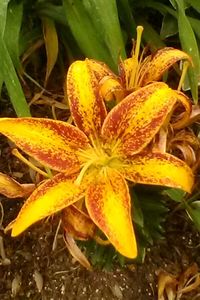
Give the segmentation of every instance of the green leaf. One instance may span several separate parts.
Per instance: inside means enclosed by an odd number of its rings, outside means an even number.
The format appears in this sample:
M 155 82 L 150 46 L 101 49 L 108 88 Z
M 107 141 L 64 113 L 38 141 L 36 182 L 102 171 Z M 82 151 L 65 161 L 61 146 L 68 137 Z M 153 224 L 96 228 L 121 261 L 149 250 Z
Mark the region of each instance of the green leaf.
M 1 0 L 0 3 L 0 35 L 3 37 L 6 24 L 7 8 L 9 1 L 10 0 Z
M 3 0 L 1 1 L 0 2 L 0 36 L 3 38 L 5 28 L 6 24 L 7 7 L 9 2 L 9 0 Z M 2 86 L 4 81 L 3 80 L 3 75 L 0 69 L 0 95 L 1 93 Z
M 180 189 L 170 188 L 171 189 L 167 189 L 162 192 L 163 195 L 167 195 L 168 197 L 176 202 L 182 202 L 184 197 L 186 194 L 185 192 Z
M 165 220 L 168 210 L 167 208 L 162 201 L 162 196 L 156 193 L 149 194 L 151 193 L 140 193 L 139 195 L 139 199 L 142 212 L 143 212 L 144 222 L 143 234 L 146 239 L 150 244 L 154 240 L 162 238 L 164 230 L 162 226 Z
M 83 242 L 78 242 L 81 248 L 86 248 L 86 254 L 87 258 L 91 261 L 92 265 L 98 267 L 102 269 L 103 268 L 108 271 L 111 271 L 114 262 L 118 262 L 122 265 L 123 265 L 126 258 L 122 256 L 116 252 L 113 246 L 109 245 L 107 246 L 101 245 L 97 243 L 93 240 L 89 241 Z
M 199 200 L 197 204 L 196 201 L 189 205 L 185 200 L 185 205 L 187 213 L 190 218 L 194 223 L 198 231 L 200 231 L 200 213 Z
M 8 6 L 7 12 L 6 23 L 4 34 L 3 38 L 6 44 L 9 53 L 15 67 L 19 72 L 21 65 L 19 57 L 19 36 L 21 27 L 23 10 L 23 3 L 21 2 L 11 1 Z
M 175 0 L 169 0 L 174 9 L 176 9 L 176 4 Z
M 41 29 L 38 25 L 37 27 L 33 27 L 35 28 L 31 30 L 28 28 L 23 27 L 20 33 L 19 40 L 19 56 L 20 56 L 29 48 L 37 41 L 43 38 L 42 35 Z
M 132 38 L 136 36 L 136 28 L 137 26 L 132 13 L 132 9 L 131 8 L 128 0 L 118 0 L 117 3 L 119 15 L 120 18 L 124 24 L 126 31 L 130 34 L 128 35 Z
M 81 0 L 63 0 L 63 4 L 64 10 L 66 14 L 68 24 L 81 50 L 82 50 L 86 57 L 90 58 L 94 58 L 98 60 L 102 60 L 114 66 L 114 63 L 104 42 L 100 41 L 99 34 L 95 29 L 90 18 L 87 13 Z
M 194 31 L 196 36 L 200 39 L 200 29 L 199 31 L 200 25 L 200 20 L 198 19 L 196 19 L 192 17 L 188 17 L 188 21 L 189 20 L 192 27 Z
M 22 89 L 18 78 L 14 67 L 10 56 L 4 41 L 1 36 L 0 38 L 0 55 L 1 59 L 0 78 L 3 78 L 4 81 L 10 97 L 11 102 L 18 116 L 21 117 L 30 116 L 30 112 Z
M 161 31 L 160 32 L 161 39 L 165 39 L 174 35 L 178 33 L 178 24 L 176 18 L 175 18 L 168 13 L 164 16 L 162 23 Z
M 85 55 L 90 58 L 94 58 L 105 62 L 115 71 L 117 71 L 117 66 L 119 54 L 124 58 L 125 56 L 125 51 L 117 13 L 116 2 L 113 0 L 108 1 L 104 0 L 83 0 L 85 1 L 77 0 L 63 0 L 63 6 L 67 17 L 67 21 L 76 40 L 79 46 L 82 50 Z
M 59 23 L 65 26 L 67 26 L 67 22 L 65 13 L 62 5 L 56 5 L 46 2 L 37 2 L 35 8 L 35 9 L 37 13 L 40 17 L 47 17 L 54 20 L 57 23 Z
M 186 15 L 185 16 L 185 11 L 183 2 L 179 0 L 175 0 L 177 4 L 178 19 L 179 35 L 183 51 L 184 50 L 185 51 L 192 57 L 193 65 L 192 67 L 189 67 L 188 72 L 189 80 L 192 94 L 194 102 L 197 103 L 198 101 L 198 80 L 200 73 L 200 59 L 198 47 L 196 39 L 193 30 L 189 21 Z
M 194 9 L 200 13 L 200 1 L 198 0 L 187 0 L 187 3 L 193 7 Z
M 144 219 L 142 210 L 140 206 L 140 203 L 136 194 L 132 189 L 130 192 L 131 193 L 132 203 L 132 214 L 134 223 L 138 225 L 142 228 L 144 227 Z
M 84 0 L 85 5 L 84 5 L 87 12 L 92 21 L 93 24 L 96 30 L 99 34 L 102 41 L 104 40 L 106 45 L 110 52 L 111 57 L 116 64 L 118 63 L 119 55 L 124 59 L 126 56 L 121 30 L 118 17 L 118 13 L 116 4 L 116 0 Z
M 1 86 L 3 82 L 5 82 L 12 104 L 18 116 L 30 116 L 30 111 L 28 106 L 22 89 L 18 78 L 11 58 L 4 40 L 3 38 L 4 36 L 7 19 L 6 20 L 7 15 L 8 1 L 4 0 L 3 0 L 1 1 L 0 2 L 0 55 L 1 59 L 0 76 L 0 84 Z

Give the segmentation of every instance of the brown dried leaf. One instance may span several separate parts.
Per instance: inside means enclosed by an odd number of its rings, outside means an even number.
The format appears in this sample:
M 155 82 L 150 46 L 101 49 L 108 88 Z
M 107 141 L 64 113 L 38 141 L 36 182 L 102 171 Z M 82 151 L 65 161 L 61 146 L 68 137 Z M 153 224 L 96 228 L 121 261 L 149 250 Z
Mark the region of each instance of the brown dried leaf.
M 83 266 L 87 269 L 91 271 L 92 269 L 91 265 L 90 264 L 85 255 L 84 255 L 76 244 L 75 240 L 69 235 L 66 232 L 64 235 L 64 240 L 67 247 L 71 255 Z
M 177 277 L 166 272 L 161 270 L 158 275 L 158 300 L 173 300 L 175 299 L 177 282 Z
M 200 286 L 200 274 L 198 271 L 198 267 L 196 263 L 194 263 L 194 264 L 187 268 L 183 273 L 176 275 L 177 276 L 168 273 L 162 270 L 158 272 L 158 300 L 180 300 L 183 294 L 188 293 L 192 291 L 198 289 L 196 288 Z
M 4 195 L 9 198 L 15 198 L 28 196 L 35 188 L 35 185 L 33 184 L 21 184 L 16 181 L 7 175 L 3 173 L 0 172 L 0 193 Z
M 44 85 L 46 86 L 48 79 L 56 62 L 58 54 L 58 41 L 57 32 L 55 26 L 54 21 L 48 18 L 42 18 L 43 27 L 43 31 L 45 44 L 47 59 L 47 65 L 45 79 L 45 83 Z

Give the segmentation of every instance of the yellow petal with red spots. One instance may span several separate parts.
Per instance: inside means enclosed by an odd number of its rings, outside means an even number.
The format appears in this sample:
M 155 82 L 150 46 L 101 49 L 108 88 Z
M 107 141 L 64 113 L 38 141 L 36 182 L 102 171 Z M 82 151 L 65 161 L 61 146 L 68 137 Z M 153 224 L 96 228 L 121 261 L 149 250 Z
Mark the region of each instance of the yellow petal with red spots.
M 144 152 L 137 155 L 135 155 L 130 159 L 124 160 L 124 165 L 119 170 L 123 176 L 127 179 L 136 183 L 155 185 L 167 186 L 181 189 L 187 192 L 191 192 L 192 187 L 194 182 L 194 177 L 191 169 L 181 160 L 172 155 L 168 154 L 158 153 L 152 153 Z
M 77 126 L 88 136 L 92 135 L 94 138 L 99 132 L 103 121 L 104 121 L 106 114 L 105 104 L 104 103 L 102 97 L 99 93 L 98 81 L 87 60 L 83 61 L 77 61 L 73 63 L 70 67 L 68 71 L 67 80 L 67 94 L 71 111 L 72 116 Z
M 86 193 L 86 207 L 91 218 L 94 222 L 103 232 L 114 246 L 121 254 L 130 258 L 135 258 L 137 255 L 137 248 L 136 241 L 131 218 L 131 204 L 129 192 L 128 187 L 124 179 L 118 172 L 113 169 L 105 168 L 93 181 L 93 182 L 89 187 Z
M 166 47 L 159 50 L 155 53 L 151 55 L 151 60 L 149 56 L 143 62 L 140 68 L 138 85 L 140 86 L 144 86 L 146 85 L 150 82 L 159 80 L 164 72 L 168 69 L 174 64 L 178 61 L 183 60 L 187 60 L 191 61 L 191 60 L 190 56 L 186 53 L 180 50 L 169 47 Z
M 0 132 L 10 139 L 22 150 L 43 164 L 53 169 L 60 171 L 72 172 L 78 169 L 80 165 L 76 154 L 78 150 L 85 149 L 88 145 L 88 139 L 79 129 L 69 124 L 64 122 L 46 119 L 36 118 L 2 118 L 0 121 Z
M 109 69 L 109 68 L 106 64 L 100 61 L 98 61 L 91 59 L 86 59 L 88 65 L 93 72 L 95 76 L 98 81 L 98 82 L 102 81 L 100 80 L 106 76 L 110 76 L 114 78 L 118 77 Z
M 0 172 L 0 193 L 6 196 L 7 197 L 11 198 L 24 197 L 28 195 L 35 189 L 35 185 L 33 184 L 21 184 L 16 181 L 7 175 Z
M 115 100 L 118 102 L 122 100 L 126 95 L 127 94 L 125 90 L 122 86 L 118 78 L 114 78 L 110 76 L 106 76 L 101 80 L 100 85 L 100 93 L 105 101 L 110 101 Z
M 86 240 L 93 237 L 95 233 L 95 229 L 96 227 L 95 225 L 89 216 L 82 211 L 78 209 L 75 205 L 70 205 L 70 206 L 62 210 L 62 223 L 66 232 L 72 236 L 73 238 L 82 240 Z
M 110 111 L 105 120 L 102 129 L 102 135 L 106 144 L 111 144 L 113 148 L 120 152 L 130 155 L 140 152 L 152 139 L 159 130 L 165 121 L 168 115 L 172 110 L 174 105 L 179 97 L 179 93 L 170 89 L 165 83 L 155 82 L 134 92 L 128 96 Z
M 178 110 L 178 114 L 175 120 L 172 124 L 173 128 L 176 129 L 180 129 L 186 126 L 190 118 L 191 113 L 192 111 L 192 107 L 191 103 L 189 99 L 186 95 L 179 91 L 176 92 L 179 94 L 177 106 L 178 106 L 178 109 L 180 109 L 180 106 L 183 106 L 184 108 L 184 112 L 180 112 L 182 111 Z
M 68 176 L 64 174 L 60 173 L 52 179 L 46 181 L 37 188 L 31 195 L 27 200 L 21 209 L 12 227 L 12 236 L 16 236 L 25 230 L 31 225 L 40 220 L 50 215 L 55 213 L 79 200 L 84 196 L 85 185 L 77 185 L 74 183 L 75 177 L 73 176 Z

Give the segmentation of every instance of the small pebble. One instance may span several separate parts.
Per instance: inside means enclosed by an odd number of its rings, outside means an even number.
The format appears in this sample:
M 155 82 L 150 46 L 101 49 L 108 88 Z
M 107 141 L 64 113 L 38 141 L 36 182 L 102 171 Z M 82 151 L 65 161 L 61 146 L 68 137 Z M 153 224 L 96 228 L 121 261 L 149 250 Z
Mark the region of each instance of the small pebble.
M 34 281 L 35 279 L 36 286 L 39 292 L 41 292 L 43 287 L 43 278 L 40 272 L 36 270 L 35 270 L 33 275 Z
M 118 285 L 116 283 L 113 288 L 112 286 L 111 289 L 111 290 L 114 296 L 118 298 L 116 299 L 121 299 L 119 300 L 123 299 L 123 295 Z
M 16 296 L 18 293 L 21 287 L 21 276 L 17 274 L 13 280 L 11 285 L 12 297 L 16 297 Z

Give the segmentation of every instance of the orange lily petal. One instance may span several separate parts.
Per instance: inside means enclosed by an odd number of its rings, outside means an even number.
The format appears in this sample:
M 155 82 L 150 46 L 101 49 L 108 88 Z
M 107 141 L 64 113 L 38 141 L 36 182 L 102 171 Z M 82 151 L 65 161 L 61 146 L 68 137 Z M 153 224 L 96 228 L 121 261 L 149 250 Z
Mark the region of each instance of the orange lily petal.
M 124 166 L 119 170 L 125 178 L 136 183 L 137 183 L 166 186 L 178 188 L 182 189 L 187 192 L 191 192 L 192 187 L 194 182 L 194 177 L 191 169 L 182 161 L 174 156 L 169 154 L 158 153 L 152 153 L 144 152 L 134 156 L 131 160 L 129 159 L 124 162 Z
M 176 121 L 172 123 L 173 128 L 175 129 L 179 129 L 185 127 L 188 122 L 189 121 L 192 110 L 192 106 L 190 102 L 188 97 L 186 95 L 179 91 L 176 92 L 179 94 L 178 105 L 179 107 L 180 103 L 184 108 L 186 110 L 182 113 L 180 115 L 180 112 Z
M 121 175 L 113 169 L 108 168 L 104 169 L 105 173 L 100 173 L 96 179 L 89 187 L 86 193 L 86 206 L 89 214 L 91 218 L 94 222 L 103 232 L 114 246 L 121 254 L 130 258 L 135 258 L 137 255 L 137 249 L 134 231 L 133 229 L 131 217 L 131 205 L 129 192 L 128 187 L 125 181 Z
M 13 198 L 24 197 L 28 195 L 35 189 L 35 185 L 33 184 L 21 184 L 16 181 L 7 175 L 0 172 L 0 193 L 6 196 L 6 197 Z
M 122 100 L 126 95 L 127 94 L 125 90 L 122 86 L 118 78 L 114 78 L 110 76 L 106 76 L 101 80 L 100 85 L 100 93 L 105 101 L 110 101 L 115 100 L 118 102 Z
M 186 60 L 184 59 L 191 61 L 191 60 L 190 56 L 186 53 L 180 50 L 169 47 L 166 47 L 159 50 L 155 53 L 151 55 L 151 59 L 148 57 L 144 60 L 140 68 L 139 79 L 140 77 L 138 84 L 140 86 L 144 86 L 148 84 L 150 82 L 159 80 L 164 72 L 168 69 L 179 60 Z
M 70 205 L 70 206 L 62 210 L 62 223 L 66 232 L 75 238 L 75 239 L 86 240 L 94 236 L 96 227 L 95 225 L 88 215 L 87 215 L 82 211 L 78 209 L 75 205 Z
M 67 123 L 53 120 L 36 118 L 2 118 L 0 121 L 0 133 L 4 134 L 10 139 L 21 149 L 28 154 L 36 159 L 43 164 L 58 171 L 65 171 L 72 172 L 78 169 L 80 164 L 79 163 L 76 153 L 79 149 L 84 149 L 88 144 L 88 139 L 79 129 Z
M 102 98 L 99 93 L 98 81 L 87 60 L 84 61 L 77 61 L 73 63 L 70 67 L 68 71 L 67 80 L 67 94 L 71 111 L 72 116 L 77 126 L 88 136 L 92 135 L 95 138 L 100 130 L 103 120 L 105 119 L 106 113 L 105 105 Z
M 100 93 L 105 101 L 117 100 L 118 101 L 122 100 L 125 96 L 125 91 L 122 86 L 118 77 L 109 69 L 107 65 L 99 61 L 96 61 L 91 59 L 87 59 L 87 62 L 89 66 L 92 70 L 99 83 L 100 87 Z
M 105 76 L 110 76 L 114 78 L 118 77 L 109 69 L 109 68 L 106 64 L 100 61 L 98 61 L 91 59 L 86 59 L 88 65 L 93 72 L 95 76 L 99 83 Z
M 21 209 L 12 227 L 12 236 L 17 236 L 31 225 L 36 222 L 50 215 L 55 213 L 81 199 L 84 195 L 85 185 L 78 186 L 74 182 L 76 176 L 68 176 L 62 173 L 57 175 L 52 179 L 46 181 L 37 188 L 27 200 Z
M 141 151 L 152 139 L 159 130 L 171 110 L 179 97 L 179 94 L 168 87 L 165 83 L 157 82 L 149 85 L 134 92 L 128 96 L 110 111 L 105 120 L 102 129 L 102 135 L 106 143 L 111 144 L 115 147 L 117 142 L 119 151 L 127 154 L 132 155 Z

